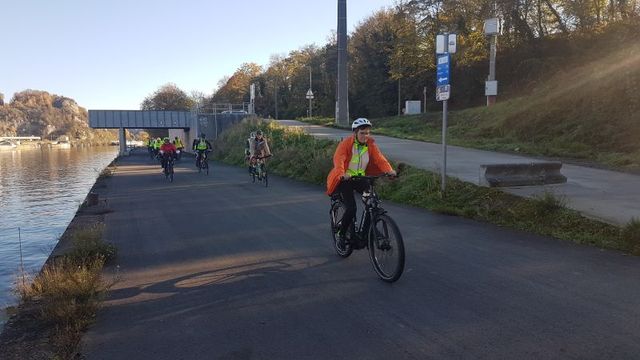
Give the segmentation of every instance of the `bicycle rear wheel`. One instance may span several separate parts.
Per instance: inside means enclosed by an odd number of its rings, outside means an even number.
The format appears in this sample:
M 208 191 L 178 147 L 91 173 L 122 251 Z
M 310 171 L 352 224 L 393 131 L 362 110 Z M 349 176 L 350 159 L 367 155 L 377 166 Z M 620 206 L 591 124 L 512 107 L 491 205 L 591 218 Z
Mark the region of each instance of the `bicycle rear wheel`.
M 331 232 L 333 240 L 333 245 L 336 252 L 339 256 L 345 258 L 351 255 L 353 249 L 351 245 L 347 243 L 340 241 L 338 234 L 340 227 L 341 223 L 340 222 L 345 211 L 345 208 L 341 201 L 337 201 L 332 204 L 330 211 L 330 216 Z
M 387 215 L 377 215 L 371 225 L 369 233 L 369 241 L 368 245 L 370 257 L 375 271 L 381 279 L 387 282 L 394 282 L 398 280 L 403 273 L 405 260 L 405 251 L 402 236 L 398 227 L 391 217 Z

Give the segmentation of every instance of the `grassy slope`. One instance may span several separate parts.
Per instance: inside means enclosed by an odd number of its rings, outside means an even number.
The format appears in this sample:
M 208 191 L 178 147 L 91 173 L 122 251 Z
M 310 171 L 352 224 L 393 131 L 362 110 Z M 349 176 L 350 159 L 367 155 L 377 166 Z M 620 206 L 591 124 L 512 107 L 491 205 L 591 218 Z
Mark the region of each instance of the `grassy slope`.
M 528 95 L 499 102 L 496 106 L 475 108 L 450 112 L 449 140 L 452 144 L 490 150 L 512 151 L 535 155 L 584 160 L 629 170 L 640 170 L 640 45 L 636 45 L 595 62 L 558 75 Z M 427 141 L 439 142 L 441 134 L 441 112 L 435 112 L 424 115 L 375 119 L 375 133 Z
M 501 93 L 498 104 L 490 108 L 482 107 L 451 111 L 449 117 L 449 142 L 454 145 L 490 150 L 494 150 L 568 159 L 595 163 L 630 171 L 640 171 L 640 44 L 637 33 L 626 29 L 597 35 L 598 44 L 605 43 L 610 44 L 606 48 L 589 44 L 588 40 L 582 39 L 579 46 L 586 47 L 583 51 L 562 59 L 557 67 L 543 74 L 543 78 L 533 82 L 523 73 L 522 84 L 537 84 L 514 90 L 516 86 L 511 84 L 509 93 Z M 441 142 L 441 105 L 437 104 L 436 111 L 421 115 L 373 119 L 375 133 L 398 137 L 435 142 Z M 331 119 L 316 119 L 313 123 L 324 124 L 331 123 Z M 453 97 L 455 97 L 455 79 L 453 79 Z

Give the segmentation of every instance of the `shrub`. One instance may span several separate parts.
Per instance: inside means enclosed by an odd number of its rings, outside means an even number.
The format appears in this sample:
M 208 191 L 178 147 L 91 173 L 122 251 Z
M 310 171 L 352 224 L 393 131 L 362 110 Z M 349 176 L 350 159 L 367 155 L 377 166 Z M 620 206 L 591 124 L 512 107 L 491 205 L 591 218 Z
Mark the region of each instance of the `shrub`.
M 622 230 L 622 240 L 628 251 L 636 255 L 640 255 L 640 219 L 633 218 Z

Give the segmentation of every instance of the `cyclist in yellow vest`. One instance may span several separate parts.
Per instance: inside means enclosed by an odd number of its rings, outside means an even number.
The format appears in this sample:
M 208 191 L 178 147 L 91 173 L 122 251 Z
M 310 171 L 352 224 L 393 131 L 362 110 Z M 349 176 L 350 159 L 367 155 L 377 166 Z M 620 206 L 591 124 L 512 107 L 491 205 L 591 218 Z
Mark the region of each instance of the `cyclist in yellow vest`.
M 182 150 L 184 147 L 184 146 L 180 138 L 176 136 L 173 142 L 173 143 L 176 147 L 178 150 Z
M 197 152 L 196 161 L 195 166 L 199 167 L 200 160 L 203 156 L 206 157 L 206 154 L 212 150 L 211 144 L 206 138 L 206 136 L 203 132 L 198 139 L 194 139 L 192 146 L 192 150 Z
M 159 138 L 155 138 L 157 139 L 152 140 L 152 145 L 154 157 L 155 155 L 156 157 L 159 152 L 160 147 L 162 144 L 162 140 Z
M 181 154 L 184 149 L 184 146 L 180 138 L 176 136 L 174 140 L 173 139 L 173 143 L 177 150 L 177 157 L 178 161 L 181 157 Z
M 147 146 L 149 154 L 152 155 L 153 153 L 153 140 L 152 138 L 148 138 L 147 142 Z

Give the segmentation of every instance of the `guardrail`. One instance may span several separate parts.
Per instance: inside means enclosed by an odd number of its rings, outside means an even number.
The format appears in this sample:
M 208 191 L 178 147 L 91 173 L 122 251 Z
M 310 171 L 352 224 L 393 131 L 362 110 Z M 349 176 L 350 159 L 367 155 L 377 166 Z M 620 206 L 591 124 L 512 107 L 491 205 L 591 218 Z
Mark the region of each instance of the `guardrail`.
M 538 185 L 566 183 L 567 179 L 560 171 L 562 166 L 562 162 L 533 162 L 530 163 L 485 164 L 480 166 L 480 185 L 492 187 L 506 187 L 517 186 Z

